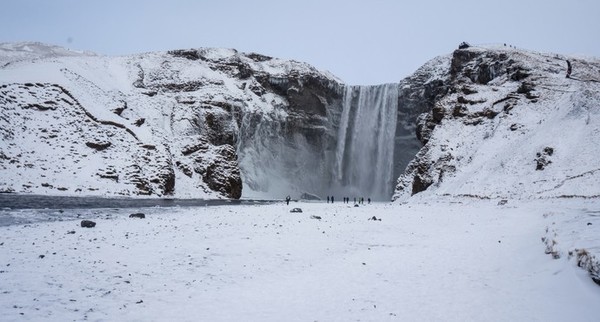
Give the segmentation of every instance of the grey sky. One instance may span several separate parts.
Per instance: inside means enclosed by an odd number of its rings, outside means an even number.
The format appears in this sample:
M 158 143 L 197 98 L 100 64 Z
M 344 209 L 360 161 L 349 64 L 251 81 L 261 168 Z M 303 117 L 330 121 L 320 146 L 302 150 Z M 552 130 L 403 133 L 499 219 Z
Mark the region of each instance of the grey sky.
M 600 0 L 507 0 L 503 1 L 469 0 L 448 1 L 440 0 L 389 1 L 385 0 L 358 1 L 298 0 L 294 1 L 258 0 L 253 1 L 235 0 L 196 1 L 176 0 L 167 1 L 139 0 L 3 0 L 0 13 L 0 42 L 37 41 L 110 55 L 117 55 L 170 49 L 200 47 L 226 47 L 248 52 L 252 51 L 277 57 L 308 62 L 320 69 L 329 70 L 349 84 L 373 84 L 398 81 L 435 56 L 452 52 L 462 40 L 473 44 L 506 43 L 532 50 L 600 57 Z

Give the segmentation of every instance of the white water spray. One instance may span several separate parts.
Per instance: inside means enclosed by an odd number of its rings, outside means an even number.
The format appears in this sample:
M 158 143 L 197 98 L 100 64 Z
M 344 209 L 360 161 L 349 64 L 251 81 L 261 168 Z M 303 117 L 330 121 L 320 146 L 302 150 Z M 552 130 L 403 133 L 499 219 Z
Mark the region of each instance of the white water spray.
M 338 141 L 336 151 L 336 185 L 342 192 L 350 197 L 370 197 L 374 199 L 385 200 L 390 198 L 393 186 L 393 176 L 394 142 L 396 129 L 398 100 L 398 84 L 385 84 L 374 86 L 355 86 L 347 87 L 344 95 L 343 108 L 338 135 Z

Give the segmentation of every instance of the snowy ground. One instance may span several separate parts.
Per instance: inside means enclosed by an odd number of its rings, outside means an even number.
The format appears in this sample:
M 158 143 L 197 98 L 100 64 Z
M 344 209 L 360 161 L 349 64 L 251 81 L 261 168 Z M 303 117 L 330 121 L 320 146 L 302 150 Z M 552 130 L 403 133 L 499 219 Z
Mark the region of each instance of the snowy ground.
M 600 251 L 600 200 L 565 199 L 514 201 L 499 207 L 496 200 L 448 199 L 435 201 L 414 200 L 406 204 L 376 204 L 353 208 L 344 204 L 300 203 L 253 206 L 226 206 L 183 208 L 153 208 L 145 219 L 130 219 L 127 215 L 138 210 L 111 211 L 93 210 L 97 227 L 90 229 L 79 228 L 79 220 L 56 221 L 0 227 L 0 310 L 3 321 L 83 320 L 162 321 L 540 321 L 597 321 L 600 314 L 600 289 L 567 253 L 574 248 L 585 248 L 597 255 Z M 546 228 L 552 233 L 560 259 L 555 259 L 544 252 Z M 289 213 L 292 207 L 300 207 L 305 211 L 299 214 Z M 374 215 L 382 221 L 367 220 Z

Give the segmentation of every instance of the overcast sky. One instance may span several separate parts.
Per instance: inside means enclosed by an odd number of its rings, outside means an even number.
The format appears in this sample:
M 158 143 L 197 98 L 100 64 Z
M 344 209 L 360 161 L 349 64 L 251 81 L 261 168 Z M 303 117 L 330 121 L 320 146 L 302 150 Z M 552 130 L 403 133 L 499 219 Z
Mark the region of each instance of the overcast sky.
M 194 47 L 225 47 L 311 63 L 318 68 L 330 71 L 349 84 L 374 84 L 399 81 L 433 57 L 452 52 L 462 40 L 474 44 L 505 43 L 532 50 L 568 54 L 578 54 L 600 57 L 600 0 L 417 0 L 407 1 L 395 0 L 345 1 L 309 0 L 280 1 L 274 0 L 173 0 L 167 1 L 143 0 L 3 0 L 0 12 L 0 42 L 37 41 L 109 55 L 116 55 Z

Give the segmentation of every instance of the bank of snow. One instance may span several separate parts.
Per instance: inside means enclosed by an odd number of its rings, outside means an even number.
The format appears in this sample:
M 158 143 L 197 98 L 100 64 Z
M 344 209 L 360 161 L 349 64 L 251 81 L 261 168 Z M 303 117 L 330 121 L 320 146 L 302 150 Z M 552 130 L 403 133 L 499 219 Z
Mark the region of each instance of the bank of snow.
M 595 321 L 600 314 L 600 288 L 567 255 L 571 248 L 599 249 L 599 201 L 582 199 L 511 202 L 499 207 L 497 201 L 456 198 L 433 201 L 413 199 L 409 204 L 378 204 L 356 207 L 340 204 L 300 203 L 285 205 L 141 209 L 149 216 L 145 219 L 130 219 L 124 211 L 99 210 L 81 211 L 82 217 L 96 219 L 96 229 L 79 228 L 79 221 L 60 221 L 0 227 L 0 310 L 5 321 L 28 320 L 87 320 L 274 321 L 347 321 L 351 320 L 448 321 Z M 555 249 L 563 255 L 557 259 L 544 253 L 547 226 L 556 242 Z M 289 212 L 292 207 L 301 207 L 305 212 L 296 215 Z

